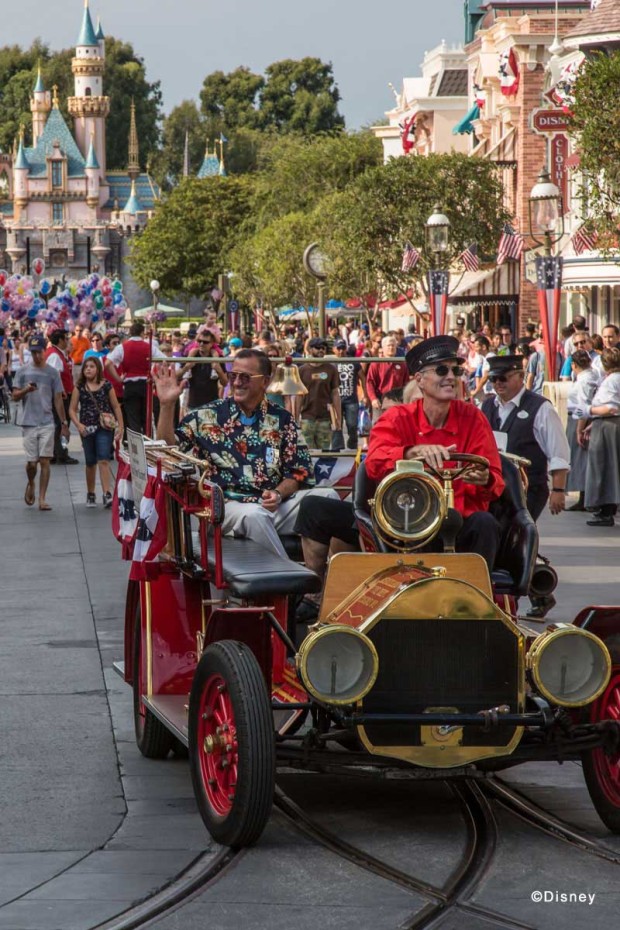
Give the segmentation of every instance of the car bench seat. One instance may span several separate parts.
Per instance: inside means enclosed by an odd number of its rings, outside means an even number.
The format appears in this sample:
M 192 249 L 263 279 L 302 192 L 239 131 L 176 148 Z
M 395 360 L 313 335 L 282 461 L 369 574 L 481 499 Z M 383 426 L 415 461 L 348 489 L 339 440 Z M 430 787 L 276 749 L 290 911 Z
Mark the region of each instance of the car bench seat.
M 287 558 L 281 557 L 250 540 L 241 538 L 222 537 L 222 560 L 224 577 L 232 596 L 244 599 L 260 596 L 279 595 L 301 595 L 320 592 L 322 588 L 321 579 L 314 572 L 302 565 Z M 208 560 L 210 569 L 215 571 L 215 557 L 212 546 L 209 546 Z

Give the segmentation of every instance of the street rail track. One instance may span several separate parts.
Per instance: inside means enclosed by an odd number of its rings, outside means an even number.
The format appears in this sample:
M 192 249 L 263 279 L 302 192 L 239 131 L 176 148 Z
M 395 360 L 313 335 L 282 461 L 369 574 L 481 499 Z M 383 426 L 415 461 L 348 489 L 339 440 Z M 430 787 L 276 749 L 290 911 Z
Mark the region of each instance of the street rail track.
M 402 926 L 408 930 L 430 930 L 441 925 L 452 910 L 456 909 L 478 916 L 488 924 L 512 930 L 534 930 L 530 925 L 490 909 L 469 902 L 490 868 L 497 844 L 497 826 L 490 803 L 475 782 L 467 780 L 459 783 L 447 783 L 459 801 L 465 816 L 467 831 L 467 845 L 461 860 L 443 886 L 439 887 L 401 870 L 348 843 L 313 820 L 277 786 L 274 804 L 279 813 L 297 829 L 329 850 L 364 870 L 417 894 L 428 902 Z

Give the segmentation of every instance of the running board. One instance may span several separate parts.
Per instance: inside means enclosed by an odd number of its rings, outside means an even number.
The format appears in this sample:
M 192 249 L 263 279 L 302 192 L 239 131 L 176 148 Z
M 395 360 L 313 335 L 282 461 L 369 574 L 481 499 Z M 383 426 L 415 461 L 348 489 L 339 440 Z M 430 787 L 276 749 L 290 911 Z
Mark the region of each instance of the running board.
M 187 711 L 188 695 L 158 695 L 150 697 L 142 696 L 142 701 L 145 707 L 172 732 L 175 737 L 186 746 L 188 746 Z

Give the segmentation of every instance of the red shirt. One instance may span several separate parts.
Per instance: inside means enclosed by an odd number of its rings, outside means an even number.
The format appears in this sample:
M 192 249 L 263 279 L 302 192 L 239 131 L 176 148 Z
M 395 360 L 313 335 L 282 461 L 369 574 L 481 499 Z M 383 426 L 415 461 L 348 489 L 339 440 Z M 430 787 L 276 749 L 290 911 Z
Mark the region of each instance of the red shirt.
M 409 381 L 409 373 L 404 357 L 402 362 L 386 363 L 371 363 L 368 368 L 366 379 L 367 392 L 371 402 L 376 400 L 380 401 L 383 396 L 391 390 L 402 387 Z
M 394 470 L 397 461 L 405 459 L 406 450 L 414 445 L 437 444 L 445 446 L 456 445 L 455 451 L 483 456 L 490 461 L 490 480 L 485 488 L 457 479 L 454 484 L 455 507 L 465 518 L 475 512 L 488 510 L 489 503 L 500 496 L 504 488 L 500 458 L 492 431 L 486 417 L 475 405 L 456 400 L 452 401 L 447 419 L 443 427 L 438 429 L 430 425 L 423 409 L 423 399 L 409 404 L 392 407 L 381 415 L 371 430 L 367 457 L 365 461 L 367 474 L 373 481 L 378 481 Z

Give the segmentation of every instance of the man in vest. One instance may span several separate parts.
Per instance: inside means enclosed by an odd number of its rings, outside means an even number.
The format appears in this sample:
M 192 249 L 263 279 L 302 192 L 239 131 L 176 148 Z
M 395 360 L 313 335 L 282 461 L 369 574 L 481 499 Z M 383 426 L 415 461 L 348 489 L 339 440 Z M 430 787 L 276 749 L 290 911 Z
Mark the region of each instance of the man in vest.
M 124 391 L 124 411 L 127 428 L 140 433 L 146 433 L 147 397 L 147 383 L 150 367 L 150 345 L 144 338 L 144 323 L 137 321 L 131 325 L 129 338 L 112 350 L 107 357 L 107 362 L 114 366 L 110 373 L 115 374 L 114 370 L 122 366 Z M 158 353 L 158 345 L 154 341 L 153 346 L 154 355 Z
M 525 388 L 524 379 L 523 357 L 515 354 L 491 357 L 489 364 L 489 379 L 496 393 L 485 398 L 481 408 L 488 420 L 502 450 L 529 459 L 532 463 L 528 471 L 527 507 L 533 519 L 537 521 L 549 500 L 550 512 L 555 515 L 565 509 L 567 475 L 570 468 L 570 450 L 559 415 L 548 399 Z M 549 487 L 549 474 L 551 478 L 551 493 Z
M 55 424 L 54 443 L 54 453 L 51 463 L 66 464 L 78 464 L 78 459 L 69 456 L 68 447 L 62 445 L 62 420 L 69 422 L 69 407 L 72 393 L 74 386 L 72 362 L 68 355 L 68 335 L 64 330 L 56 329 L 49 337 L 49 344 L 45 352 L 45 363 L 59 372 L 63 390 L 63 402 L 65 414 L 61 421 L 54 407 L 53 412 Z

